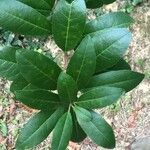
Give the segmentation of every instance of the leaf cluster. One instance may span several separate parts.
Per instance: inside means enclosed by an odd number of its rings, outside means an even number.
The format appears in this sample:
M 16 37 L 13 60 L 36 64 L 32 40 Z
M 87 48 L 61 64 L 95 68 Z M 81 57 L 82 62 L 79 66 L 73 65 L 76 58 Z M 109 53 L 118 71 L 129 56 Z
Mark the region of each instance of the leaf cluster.
M 27 0 L 0 0 L 0 26 L 16 33 L 33 36 L 45 36 L 52 35 L 56 43 L 65 53 L 70 50 L 74 50 L 74 54 L 71 58 L 66 70 L 62 70 L 53 60 L 37 52 L 17 47 L 2 47 L 0 50 L 0 76 L 12 81 L 10 89 L 14 94 L 17 100 L 34 109 L 40 110 L 23 128 L 16 142 L 16 149 L 25 149 L 34 147 L 43 141 L 53 131 L 51 150 L 65 150 L 70 140 L 76 142 L 80 142 L 88 136 L 97 144 L 106 148 L 115 148 L 115 137 L 112 128 L 100 115 L 92 110 L 105 107 L 116 102 L 124 93 L 129 91 L 136 87 L 144 78 L 143 74 L 132 71 L 128 63 L 122 58 L 131 41 L 131 34 L 127 27 L 133 23 L 133 18 L 122 12 L 109 13 L 87 22 L 86 8 L 95 8 L 112 2 L 115 0 L 86 0 L 59 0 L 56 2 L 53 0 L 42 0 L 39 2 Z

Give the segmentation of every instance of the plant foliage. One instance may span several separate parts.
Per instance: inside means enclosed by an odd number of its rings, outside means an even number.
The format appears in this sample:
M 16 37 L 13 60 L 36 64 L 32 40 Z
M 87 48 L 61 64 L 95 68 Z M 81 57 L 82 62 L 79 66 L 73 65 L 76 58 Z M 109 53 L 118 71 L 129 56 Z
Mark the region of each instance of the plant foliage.
M 113 2 L 116 0 L 57 0 L 41 0 L 37 2 L 29 0 L 0 0 L 0 26 L 15 33 L 31 36 L 45 36 L 52 35 L 56 43 L 65 53 L 70 50 L 74 50 L 74 54 L 71 58 L 66 70 L 62 70 L 53 60 L 40 53 L 18 47 L 0 47 L 0 76 L 12 81 L 10 89 L 14 94 L 17 100 L 26 105 L 35 109 L 40 110 L 24 127 L 21 131 L 16 143 L 16 149 L 25 149 L 34 147 L 41 143 L 53 131 L 51 150 L 65 150 L 70 140 L 76 142 L 81 142 L 88 136 L 97 144 L 105 148 L 115 148 L 115 138 L 114 133 L 110 125 L 100 115 L 93 111 L 93 109 L 102 108 L 110 105 L 114 103 L 126 92 L 128 92 L 137 86 L 143 80 L 144 75 L 140 73 L 132 71 L 128 63 L 123 58 L 131 40 L 131 34 L 128 28 L 133 22 L 133 18 L 122 12 L 114 12 L 103 15 L 93 20 L 87 21 L 86 8 L 96 8 Z

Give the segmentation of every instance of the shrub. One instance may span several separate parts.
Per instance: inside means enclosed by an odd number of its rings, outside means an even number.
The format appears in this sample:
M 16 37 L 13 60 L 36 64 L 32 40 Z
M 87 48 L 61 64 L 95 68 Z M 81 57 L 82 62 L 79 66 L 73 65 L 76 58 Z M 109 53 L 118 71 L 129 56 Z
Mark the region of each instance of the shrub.
M 65 54 L 70 50 L 74 50 L 74 54 L 71 59 L 66 70 L 62 70 L 53 60 L 37 52 L 31 50 L 23 49 L 19 47 L 3 47 L 0 51 L 0 76 L 12 81 L 10 89 L 14 94 L 17 100 L 34 109 L 40 110 L 23 128 L 16 142 L 16 149 L 21 149 L 32 148 L 40 143 L 53 131 L 53 137 L 51 146 L 52 150 L 65 150 L 70 140 L 76 142 L 81 142 L 88 136 L 97 144 L 105 148 L 115 148 L 115 137 L 112 128 L 100 115 L 93 111 L 93 109 L 102 108 L 114 103 L 126 92 L 130 91 L 142 81 L 144 75 L 136 72 L 132 71 L 128 63 L 123 58 L 124 53 L 128 47 L 131 40 L 131 32 L 127 29 L 129 25 L 133 23 L 133 19 L 125 13 L 121 12 L 108 13 L 88 22 L 86 12 L 88 8 L 96 8 L 114 1 L 115 0 L 86 0 L 58 0 L 56 3 L 55 0 L 43 0 L 39 1 L 21 0 L 0 0 L 0 26 L 15 33 L 36 37 L 43 36 L 52 36 L 59 47 L 63 50 Z

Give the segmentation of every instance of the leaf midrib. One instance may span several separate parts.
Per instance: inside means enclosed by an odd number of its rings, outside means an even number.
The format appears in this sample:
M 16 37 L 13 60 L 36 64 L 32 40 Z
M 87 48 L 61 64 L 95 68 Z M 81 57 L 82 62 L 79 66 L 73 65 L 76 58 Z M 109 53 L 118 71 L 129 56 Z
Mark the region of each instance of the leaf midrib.
M 29 138 L 25 140 L 19 147 L 23 147 L 21 146 L 24 145 L 24 143 L 28 142 L 40 129 L 44 124 L 48 122 L 48 121 L 51 117 L 51 116 L 47 118 L 39 127 L 36 131 L 32 133 L 30 137 L 27 137 Z M 55 113 L 55 112 L 54 111 L 54 113 Z M 53 115 L 53 114 L 52 113 L 52 115 Z
M 58 104 L 66 104 L 64 103 L 63 103 L 59 101 L 59 102 L 46 100 L 42 101 L 42 98 L 41 100 L 38 98 L 32 98 L 32 100 L 45 102 L 49 103 Z M 19 93 L 23 91 L 24 92 L 29 92 L 40 91 L 38 90 L 19 90 L 15 92 L 19 92 Z M 44 90 L 42 91 L 46 91 L 46 92 L 48 91 Z M 54 95 L 57 96 L 59 95 Z M 59 100 L 59 98 L 57 99 Z M 51 93 L 50 92 L 50 94 L 51 94 Z M 52 94 L 53 94 L 53 93 L 52 92 Z M 25 95 L 25 97 L 26 97 L 26 96 Z
M 112 45 L 110 45 L 106 48 L 100 53 L 96 56 L 98 60 L 98 57 L 102 55 L 104 53 L 109 50 L 110 46 L 111 47 L 119 41 L 123 39 L 125 36 L 129 34 L 130 33 L 127 33 L 123 35 L 117 39 L 112 43 L 110 44 Z
M 71 18 L 70 20 L 71 16 L 72 10 L 73 1 L 70 5 L 69 14 L 67 20 L 68 21 L 67 24 L 66 35 L 65 46 L 65 50 L 67 50 L 68 40 L 69 34 L 70 24 Z
M 86 58 L 86 55 L 87 45 L 86 43 L 86 47 L 85 47 L 82 61 L 79 71 L 76 81 L 77 84 L 79 79 L 84 63 L 84 62 Z
M 51 5 L 47 2 L 48 1 L 42 0 L 46 3 L 50 6 Z
M 34 24 L 28 21 L 18 17 L 18 16 L 13 15 L 15 14 L 11 14 L 5 11 L 5 13 L 3 10 L 3 13 L 7 14 L 9 16 L 10 14 L 10 16 L 23 21 L 24 22 L 34 27 L 31 29 L 35 28 L 39 28 L 37 29 L 43 30 L 49 33 L 50 33 L 50 31 L 46 29 L 36 25 L 37 24 Z
M 101 132 L 97 126 L 91 121 L 90 121 L 92 126 L 98 131 L 99 131 L 100 134 L 105 138 L 107 142 L 111 144 L 110 140 L 102 133 L 104 132 Z M 93 119 L 92 118 L 92 120 L 93 120 Z
M 67 92 L 68 98 L 71 104 L 71 98 L 70 93 L 68 89 L 69 89 L 66 82 L 65 83 L 65 87 Z
M 1 58 L 0 57 L 0 61 L 3 61 L 11 63 L 18 64 L 16 62 L 9 60 L 8 60 L 4 58 L 5 59 Z
M 26 58 L 25 57 L 23 58 L 27 60 L 26 61 L 30 64 L 37 70 L 41 73 L 46 77 L 52 81 L 52 82 L 56 83 L 58 82 L 52 79 L 54 78 L 49 78 L 51 77 L 44 72 L 37 66 L 35 65 L 30 61 Z M 24 66 L 25 66 L 25 65 L 24 64 Z M 28 65 L 27 64 L 27 66 L 28 66 Z
M 65 119 L 63 130 L 61 135 L 65 134 L 64 133 L 65 128 L 68 117 L 69 114 L 67 112 L 66 117 L 66 121 Z M 64 136 L 61 136 L 59 144 L 57 149 L 61 149 L 59 148 L 62 142 L 62 137 Z
M 100 32 L 103 32 L 109 29 L 120 28 L 125 28 L 122 26 L 127 25 L 129 25 L 131 23 L 124 23 L 117 25 L 103 28 L 98 29 L 94 31 L 89 32 L 88 34 L 92 34 Z
M 45 99 L 41 100 L 43 99 L 33 98 L 35 99 L 29 99 L 32 100 L 33 103 L 38 101 L 39 102 L 46 102 L 48 104 L 58 104 L 56 105 L 60 104 L 64 104 L 64 103 L 52 101 L 44 100 Z
M 113 83 L 106 83 L 102 85 L 111 85 L 121 83 L 132 81 L 136 80 L 138 79 L 132 79 L 134 78 L 127 80 L 125 80 Z M 101 84 L 100 86 L 102 86 Z M 97 87 L 97 86 L 96 85 L 96 87 Z
M 105 98 L 109 97 L 113 95 L 114 96 L 115 95 L 119 95 L 117 93 L 113 94 L 115 93 L 111 94 L 109 94 L 106 96 L 101 97 L 97 98 L 87 99 L 85 100 L 79 99 L 79 101 L 74 103 L 80 104 L 78 103 L 84 103 L 94 101 L 99 101 L 103 99 L 104 98 Z
M 104 134 L 99 130 L 99 128 L 92 122 L 93 121 L 93 115 L 91 114 L 91 118 L 90 119 L 91 121 L 88 121 L 88 122 L 90 122 L 91 125 L 98 131 L 98 133 L 100 133 L 108 141 L 108 143 L 110 143 L 111 144 L 111 142 L 107 139 L 107 137 L 104 136 Z M 80 121 L 84 124 L 87 124 L 87 121 L 84 121 L 84 122 L 82 121 L 82 117 Z M 85 114 L 82 114 L 87 117 Z M 91 112 L 90 112 L 91 113 Z M 95 140 L 94 140 L 95 141 Z

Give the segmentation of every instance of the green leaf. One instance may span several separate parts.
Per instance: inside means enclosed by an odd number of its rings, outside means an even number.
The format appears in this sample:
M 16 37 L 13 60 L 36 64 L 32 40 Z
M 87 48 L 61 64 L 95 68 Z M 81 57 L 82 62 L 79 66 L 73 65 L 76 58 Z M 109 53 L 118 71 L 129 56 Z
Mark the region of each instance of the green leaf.
M 143 74 L 135 72 L 128 70 L 120 70 L 118 71 L 112 71 L 100 74 L 92 77 L 88 84 L 87 88 L 90 88 L 100 86 L 108 86 L 121 88 L 125 90 L 127 92 L 133 89 L 134 88 L 143 80 L 144 76 Z
M 76 143 L 82 142 L 87 136 L 86 134 L 81 127 L 77 121 L 77 119 L 74 111 L 71 112 L 71 113 L 73 121 L 73 128 L 72 132 L 71 141 L 72 141 Z
M 88 91 L 79 97 L 78 102 L 76 102 L 74 103 L 81 107 L 88 109 L 93 109 L 102 108 L 110 105 L 114 103 L 121 97 L 124 92 L 122 89 L 113 87 L 95 87 L 97 88 L 93 88 Z
M 27 83 L 29 84 L 22 89 L 23 90 L 34 90 L 41 89 L 35 86 L 30 83 Z M 20 88 L 20 90 L 21 90 L 21 89 Z
M 102 71 L 102 72 L 95 73 L 95 75 L 99 75 L 98 74 L 110 71 L 124 70 L 131 70 L 131 68 L 129 64 L 122 58 L 115 64 L 115 65 L 107 69 Z
M 9 80 L 15 80 L 13 79 L 17 78 L 18 75 L 20 71 L 19 70 L 16 60 L 15 56 L 16 50 L 19 48 L 9 47 L 2 47 L 4 48 L 0 48 L 0 76 L 5 78 Z
M 58 95 L 46 90 L 38 89 L 23 89 L 25 90 L 21 90 L 15 91 L 15 93 L 16 99 L 28 106 L 35 109 L 44 110 L 51 110 L 55 109 L 61 105 L 63 104 L 59 101 L 59 99 Z
M 39 89 L 39 88 L 26 81 L 24 77 L 20 74 L 18 76 L 13 82 L 10 87 L 10 91 L 14 93 L 15 91 L 22 90 L 28 90 L 31 89 L 29 90 L 35 89 Z
M 131 70 L 131 68 L 129 64 L 123 59 L 120 59 L 115 65 L 110 68 L 108 68 L 108 71 L 123 70 Z
M 13 92 L 18 91 L 16 90 L 21 90 L 27 86 L 28 84 L 29 86 L 29 84 L 21 74 L 13 81 L 13 82 L 10 87 L 10 91 Z
M 55 129 L 54 127 L 52 142 L 52 148 L 50 149 L 55 150 L 66 150 L 66 148 L 68 144 L 71 137 L 72 129 L 72 119 L 71 114 L 72 113 L 68 112 L 66 113 L 61 117 L 56 125 Z
M 29 6 L 30 6 L 38 11 L 42 14 L 48 16 L 49 15 L 51 10 L 52 10 L 53 6 L 54 6 L 55 0 L 40 0 L 39 2 L 31 0 L 16 0 L 19 1 Z
M 85 109 L 76 106 L 74 109 L 75 113 L 76 113 L 77 119 L 80 125 L 85 132 L 94 142 L 100 146 L 104 147 L 105 148 L 114 148 L 115 146 L 115 137 L 112 129 L 110 125 L 98 114 L 92 111 L 88 111 Z
M 51 33 L 51 22 L 48 21 L 47 18 L 31 7 L 18 1 L 14 0 L 1 0 L 0 3 L 0 26 L 7 30 L 9 30 L 16 33 L 27 35 L 37 36 L 48 35 Z
M 76 50 L 69 63 L 67 70 L 67 74 L 71 75 L 76 82 L 78 86 L 78 89 L 81 89 L 86 86 L 90 78 L 94 73 L 95 71 L 96 61 L 96 57 L 94 48 L 93 43 L 91 40 L 90 36 L 86 36 L 82 41 Z
M 62 72 L 59 77 L 58 79 L 57 86 L 58 93 L 61 101 L 69 104 L 74 101 L 76 101 L 77 97 L 77 93 L 78 91 L 76 83 L 73 79 L 72 77 L 67 74 L 63 72 Z
M 115 29 L 111 29 L 94 33 L 95 34 L 91 34 L 91 36 L 93 40 L 96 53 L 97 60 L 96 71 L 96 72 L 100 72 L 105 70 L 111 67 L 117 63 L 123 55 L 128 47 L 131 40 L 131 33 L 126 29 L 122 28 L 117 28 Z
M 85 0 L 86 2 L 87 8 L 98 8 L 104 5 L 105 4 L 109 4 L 114 2 L 115 1 L 117 0 Z
M 57 80 L 61 70 L 54 61 L 43 55 L 37 52 L 36 52 L 29 50 L 25 50 L 23 51 L 17 51 L 16 56 L 16 58 L 18 62 L 19 68 L 21 72 L 21 73 L 26 80 L 30 83 L 40 88 L 47 89 L 56 89 L 57 84 Z
M 52 24 L 52 31 L 54 35 L 54 39 L 56 43 L 62 50 L 66 51 L 74 49 L 78 43 L 81 39 L 83 34 L 86 20 L 86 8 L 84 0 L 74 0 L 70 2 L 69 2 L 66 0 L 59 0 L 54 11 Z
M 16 143 L 16 149 L 26 149 L 31 148 L 39 144 L 44 140 L 45 140 L 50 133 L 52 131 L 58 120 L 63 114 L 64 111 L 63 108 L 58 108 L 58 109 L 54 111 L 44 112 L 42 111 L 38 113 L 33 117 L 29 120 L 29 121 L 24 127 L 21 131 L 21 133 L 20 133 Z
M 87 34 L 99 31 L 105 30 L 111 28 L 122 28 L 127 27 L 135 21 L 127 14 L 123 12 L 114 12 L 112 13 L 105 14 L 101 16 L 100 16 L 93 20 L 88 22 L 86 25 L 85 30 L 85 34 Z

